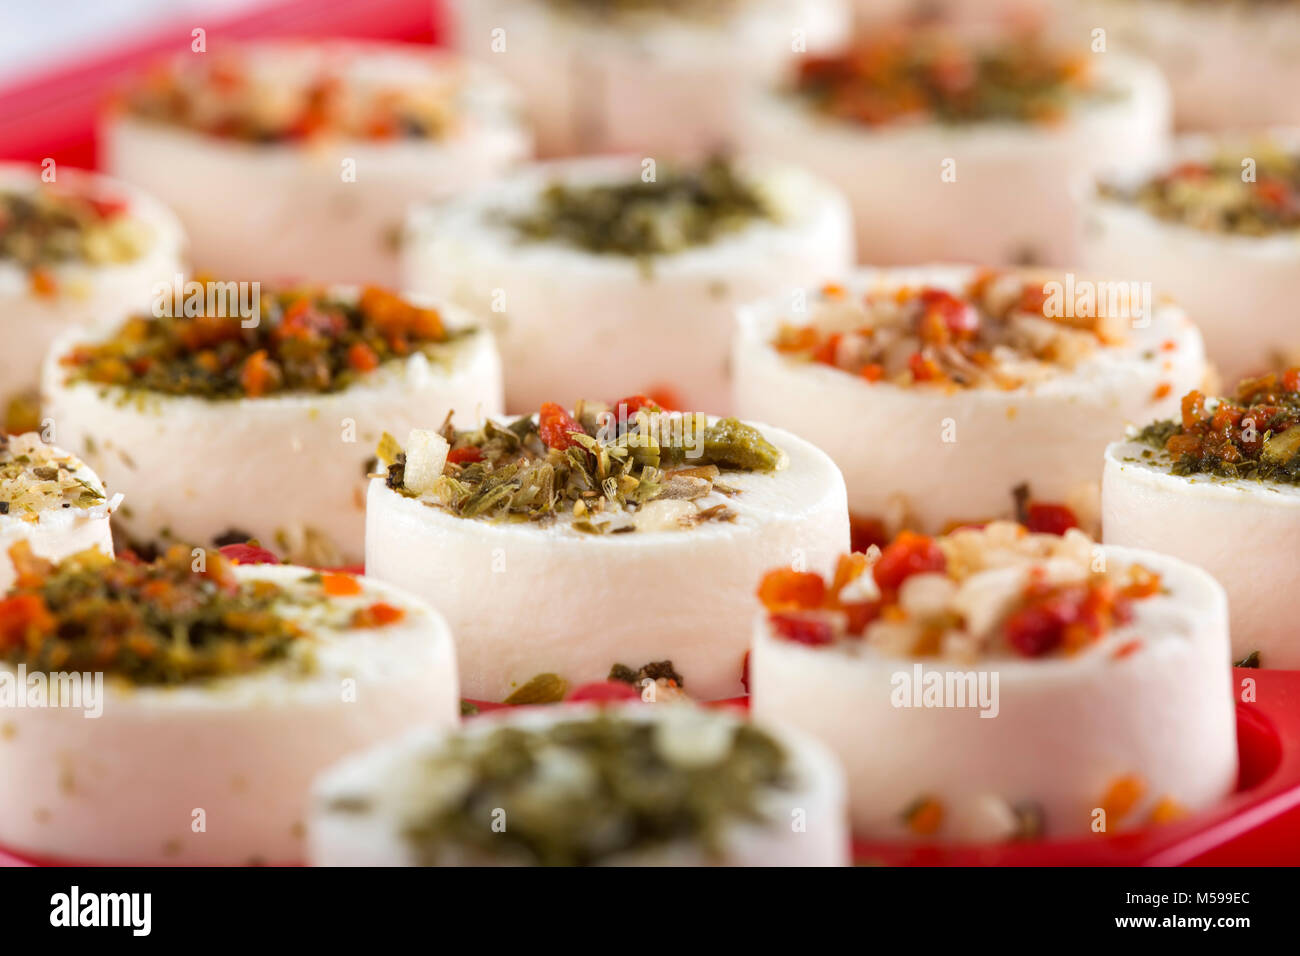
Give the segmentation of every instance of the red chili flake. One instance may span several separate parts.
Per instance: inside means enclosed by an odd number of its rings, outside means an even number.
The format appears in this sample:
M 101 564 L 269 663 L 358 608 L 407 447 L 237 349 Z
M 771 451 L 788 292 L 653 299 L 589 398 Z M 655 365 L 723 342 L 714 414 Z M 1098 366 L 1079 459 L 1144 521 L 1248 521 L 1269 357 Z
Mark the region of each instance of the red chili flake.
M 599 702 L 610 701 L 640 700 L 640 694 L 636 687 L 621 681 L 611 681 L 591 682 L 580 686 L 571 693 L 567 699 L 572 702 L 587 701 L 595 701 Z
M 907 578 L 916 574 L 931 572 L 942 572 L 946 566 L 946 559 L 941 549 L 930 537 L 903 530 L 894 541 L 885 548 L 873 568 L 873 575 L 881 590 L 896 591 Z
M 1065 623 L 1057 612 L 1044 605 L 1031 605 L 1015 612 L 1005 623 L 1004 632 L 1010 645 L 1026 657 L 1037 657 L 1050 653 L 1060 645 L 1064 636 Z
M 334 596 L 353 596 L 361 593 L 362 589 L 361 585 L 357 578 L 349 574 L 335 573 L 330 572 L 321 574 L 322 588 L 327 595 Z
M 883 378 L 884 372 L 883 366 L 878 363 L 869 363 L 862 368 L 859 374 L 863 378 L 869 382 L 875 382 L 879 381 Z
M 659 410 L 659 406 L 654 400 L 643 394 L 637 394 L 619 400 L 611 405 L 617 415 L 618 408 L 626 406 L 626 414 L 629 419 L 634 416 L 643 408 L 652 411 Z
M 920 298 L 926 308 L 927 313 L 932 313 L 941 320 L 946 331 L 954 338 L 971 338 L 979 331 L 979 312 L 969 303 L 964 301 L 945 289 L 926 288 L 920 294 Z
M 1139 639 L 1133 639 L 1115 649 L 1112 656 L 1116 659 L 1121 659 L 1129 656 L 1139 650 L 1143 642 Z
M 571 436 L 575 433 L 585 433 L 582 427 L 566 410 L 556 403 L 547 402 L 542 405 L 539 414 L 539 433 L 544 443 L 551 448 L 563 451 L 578 444 Z
M 449 451 L 447 457 L 447 461 L 454 464 L 460 464 L 478 462 L 482 461 L 484 457 L 482 450 L 476 446 L 471 445 Z
M 1079 527 L 1078 518 L 1068 506 L 1058 504 L 1031 502 L 1027 505 L 1025 527 L 1032 532 L 1062 535 L 1070 529 Z
M 269 358 L 266 350 L 259 350 L 249 355 L 245 361 L 240 375 L 241 385 L 248 396 L 255 398 L 264 394 L 270 389 L 273 380 L 274 364 Z
M 36 295 L 42 297 L 52 297 L 58 293 L 58 285 L 53 273 L 46 269 L 36 268 L 30 271 L 30 284 L 32 292 Z
M 823 364 L 833 366 L 837 364 L 836 359 L 839 345 L 843 338 L 842 333 L 835 332 L 829 335 L 814 350 L 811 357 L 813 361 Z
M 1167 382 L 1159 384 L 1153 392 L 1153 399 L 1158 400 L 1163 399 L 1171 393 L 1172 389 L 1172 385 Z
M 220 547 L 218 552 L 224 557 L 229 560 L 242 565 L 257 564 L 279 564 L 280 560 L 274 553 L 262 547 L 249 544 L 231 544 Z
M 933 360 L 926 358 L 920 351 L 911 355 L 908 361 L 908 365 L 915 381 L 920 382 L 925 382 L 937 380 L 943 376 L 937 364 Z
M 794 642 L 812 646 L 817 646 L 831 643 L 835 637 L 830 621 L 822 616 L 777 613 L 771 615 L 769 619 L 773 629 L 780 637 Z
M 768 572 L 763 578 L 757 592 L 759 599 L 768 610 L 810 609 L 822 607 L 827 594 L 825 581 L 819 574 L 811 572 L 797 572 L 785 567 Z
M 0 599 L 0 649 L 16 646 L 27 640 L 29 636 L 39 636 L 53 631 L 57 624 L 41 596 L 36 594 L 18 594 L 8 598 Z

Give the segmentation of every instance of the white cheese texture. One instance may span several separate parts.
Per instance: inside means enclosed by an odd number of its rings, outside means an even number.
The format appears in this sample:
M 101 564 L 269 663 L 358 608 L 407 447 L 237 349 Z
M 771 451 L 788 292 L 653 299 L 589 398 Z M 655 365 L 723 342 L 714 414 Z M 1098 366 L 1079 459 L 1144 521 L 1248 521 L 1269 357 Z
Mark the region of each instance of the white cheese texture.
M 717 860 L 687 839 L 610 856 L 601 866 L 847 866 L 849 851 L 843 773 L 823 746 L 803 735 L 785 729 L 764 726 L 786 750 L 793 786 L 788 790 L 771 789 L 760 796 L 759 806 L 765 822 L 735 824 L 725 833 L 723 856 Z M 402 835 L 403 822 L 427 808 L 416 795 L 420 763 L 438 752 L 449 734 L 418 730 L 399 741 L 350 758 L 320 777 L 314 789 L 308 840 L 311 863 L 322 866 L 416 866 L 416 857 Z M 608 708 L 622 720 L 655 722 L 666 736 L 694 738 L 728 736 L 740 719 L 721 711 L 699 711 L 686 704 L 631 705 Z M 590 705 L 564 705 L 557 707 L 520 709 L 478 717 L 466 723 L 458 734 L 481 735 L 503 726 L 540 729 L 553 724 L 595 715 L 600 709 Z M 367 812 L 342 812 L 328 807 L 336 797 L 361 798 L 373 804 Z M 462 865 L 508 865 L 509 861 L 486 855 L 465 855 Z M 433 796 L 444 786 L 452 791 L 465 781 L 424 781 Z
M 837 554 L 848 549 L 848 524 L 842 477 L 820 450 L 786 431 L 759 425 L 765 437 L 790 457 L 786 469 L 771 473 L 724 472 L 719 480 L 742 491 L 738 496 L 718 499 L 737 514 L 734 522 L 710 521 L 694 527 L 600 535 L 579 533 L 562 520 L 546 526 L 461 518 L 388 489 L 380 478 L 371 482 L 366 513 L 366 565 L 368 573 L 424 597 L 447 618 L 457 638 L 463 693 L 472 700 L 501 701 L 540 673 L 556 673 L 572 686 L 605 679 L 615 663 L 635 668 L 670 659 L 691 696 L 698 699 L 728 698 L 743 693 L 741 678 L 758 580 L 769 568 L 797 562 L 811 569 L 829 571 Z
M 1153 161 L 1168 144 L 1170 97 L 1159 72 L 1149 63 L 1113 54 L 1094 57 L 1098 78 L 1118 91 L 1118 96 L 1082 105 L 1059 126 L 991 122 L 949 127 L 936 123 L 871 128 L 818 115 L 782 89 L 763 93 L 749 102 L 745 149 L 798 164 L 843 189 L 852 206 L 858 261 L 875 265 L 905 265 L 934 261 L 969 261 L 1001 266 L 1023 262 L 1068 266 L 1076 263 L 1082 218 L 1080 191 L 1099 170 L 1139 166 Z
M 1151 549 L 1174 555 L 1209 571 L 1226 589 L 1231 614 L 1232 660 L 1241 660 L 1259 651 L 1261 667 L 1300 669 L 1300 638 L 1296 632 L 1291 600 L 1300 584 L 1295 558 L 1295 543 L 1300 537 L 1300 487 L 1273 482 L 1223 479 L 1208 474 L 1181 476 L 1170 474 L 1168 456 L 1139 443 L 1122 441 L 1107 447 L 1102 499 L 1104 541 L 1110 543 Z
M 542 164 L 480 192 L 442 206 L 416 208 L 410 217 L 404 251 L 404 283 L 407 291 L 434 295 L 466 307 L 496 332 L 505 367 L 507 411 L 531 413 L 547 400 L 567 404 L 586 396 L 612 402 L 628 394 L 670 386 L 680 397 L 683 407 L 726 415 L 730 404 L 728 353 L 735 306 L 756 297 L 792 294 L 799 287 L 847 269 L 853 261 L 850 216 L 842 195 L 820 181 L 790 167 L 750 163 L 739 167 L 778 210 L 780 221 L 758 221 L 711 244 L 652 259 L 648 268 L 631 257 L 595 254 L 554 242 L 521 241 L 504 218 L 533 211 L 548 184 L 557 181 L 576 187 L 636 180 L 645 168 L 635 159 L 598 159 Z
M 140 222 L 149 238 L 141 255 L 132 262 L 102 265 L 72 262 L 50 268 L 58 293 L 50 296 L 33 293 L 30 274 L 13 262 L 0 259 L 0 416 L 6 398 L 38 387 L 41 361 L 57 336 L 73 327 L 96 328 L 113 321 L 123 312 L 132 309 L 148 310 L 156 287 L 182 272 L 184 238 L 176 217 L 155 200 L 126 184 L 71 168 L 54 167 L 54 186 L 127 201 L 127 214 Z M 0 162 L 0 191 L 41 189 L 41 167 L 26 164 Z
M 1156 218 L 1135 204 L 1094 196 L 1090 201 L 1081 262 L 1089 271 L 1149 281 L 1161 293 L 1175 298 L 1204 334 L 1208 356 L 1224 383 L 1231 385 L 1245 376 L 1275 369 L 1279 364 L 1300 361 L 1300 333 L 1294 322 L 1295 303 L 1300 300 L 1300 231 L 1281 232 L 1263 237 L 1238 236 L 1204 231 Z M 1173 153 L 1177 161 L 1208 160 L 1228 148 L 1232 140 L 1199 135 L 1180 138 Z M 1267 138 L 1284 149 L 1300 152 L 1300 130 L 1270 130 Z M 1150 169 L 1116 179 L 1117 185 L 1136 185 L 1157 170 Z M 1237 138 L 1243 160 L 1251 155 L 1249 134 Z
M 81 452 L 114 491 L 126 493 L 128 506 L 115 520 L 128 536 L 146 542 L 171 540 L 205 545 L 231 529 L 249 534 L 284 557 L 319 566 L 360 563 L 363 552 L 366 466 L 384 429 L 405 437 L 408 429 L 443 420 L 454 407 L 470 417 L 500 413 L 501 403 L 500 363 L 490 333 L 481 330 L 441 347 L 435 359 L 420 353 L 387 362 L 348 389 L 330 394 L 289 393 L 229 400 L 144 393 L 86 383 L 69 383 L 58 358 L 79 339 L 74 334 L 59 341 L 47 361 L 43 394 L 60 439 Z M 466 323 L 466 315 L 439 307 L 450 328 Z
M 423 85 L 457 83 L 455 125 L 444 138 L 381 141 L 333 140 L 303 144 L 258 144 L 227 140 L 122 114 L 109 117 L 100 129 L 105 168 L 125 180 L 147 187 L 174 210 L 189 232 L 193 262 L 198 270 L 241 279 L 365 282 L 390 287 L 398 282 L 398 259 L 395 243 L 407 205 L 413 202 L 452 195 L 488 180 L 532 153 L 529 135 L 519 122 L 513 94 L 493 73 L 444 53 L 385 44 L 269 44 L 251 47 L 250 68 L 280 83 L 303 83 L 322 62 L 337 62 L 343 82 Z
M 916 530 L 939 533 L 951 522 L 976 522 L 1013 515 L 1012 488 L 1027 481 L 1034 500 L 1069 504 L 1087 527 L 1096 521 L 1103 449 L 1128 425 L 1177 414 L 1181 395 L 1200 386 L 1205 375 L 1204 351 L 1198 331 L 1177 307 L 1156 301 L 1144 327 L 1128 327 L 1126 343 L 1100 347 L 1073 367 L 1044 380 L 1009 390 L 989 387 L 953 389 L 868 382 L 833 367 L 789 360 L 770 345 L 782 323 L 807 324 L 816 294 L 807 291 L 808 310 L 795 315 L 783 299 L 742 308 L 733 356 L 738 414 L 791 429 L 827 452 L 843 471 L 848 488 L 850 511 L 859 516 L 900 522 Z M 969 267 L 937 266 L 914 269 L 860 271 L 845 287 L 850 298 L 877 287 L 933 285 L 958 292 L 976 273 Z
M 750 0 L 736 4 L 734 13 L 715 19 L 665 16 L 590 18 L 566 15 L 547 0 L 456 0 L 453 6 L 456 48 L 497 68 L 519 89 L 542 156 L 631 151 L 656 156 L 695 154 L 735 144 L 738 110 L 746 94 L 775 78 L 792 58 L 796 32 L 810 51 L 828 49 L 842 40 L 850 29 L 850 12 L 843 0 Z
M 943 824 L 929 839 L 945 842 L 980 842 L 1011 837 L 1008 813 L 1013 807 L 1036 807 L 1047 838 L 1104 837 L 1093 829 L 1096 811 L 1115 780 L 1134 775 L 1142 781 L 1141 799 L 1121 820 L 1106 820 L 1106 833 L 1140 824 L 1163 797 L 1192 812 L 1214 805 L 1233 790 L 1237 771 L 1237 746 L 1228 645 L 1227 605 L 1222 588 L 1205 572 L 1170 556 L 1106 545 L 1104 555 L 1110 569 L 1136 562 L 1160 574 L 1169 593 L 1134 602 L 1135 619 L 1076 655 L 1035 659 L 1001 656 L 964 664 L 883 654 L 871 647 L 811 647 L 775 637 L 764 613 L 756 621 L 750 663 L 753 718 L 797 728 L 827 744 L 847 770 L 853 833 L 871 839 L 913 839 L 904 815 L 921 797 L 936 800 L 943 808 Z M 892 696 L 919 663 L 924 672 L 997 674 L 996 716 L 980 717 L 980 707 L 896 706 Z M 1142 642 L 1136 651 L 1116 659 L 1114 651 L 1135 638 Z
M 171 688 L 127 686 L 105 679 L 101 717 L 91 719 L 70 708 L 0 710 L 0 825 L 0 846 L 39 858 L 118 864 L 201 864 L 290 863 L 303 860 L 308 788 L 315 775 L 342 757 L 417 727 L 451 727 L 460 720 L 453 645 L 443 620 L 424 604 L 386 585 L 363 578 L 361 595 L 328 599 L 325 611 L 285 609 L 308 630 L 310 645 L 251 674 Z M 405 610 L 402 621 L 373 629 L 334 628 L 329 623 L 378 600 Z M 235 568 L 239 578 L 269 580 L 288 586 L 313 572 L 302 567 L 254 565 Z M 302 674 L 299 654 L 312 655 L 316 665 Z M 320 584 L 298 586 L 320 593 Z

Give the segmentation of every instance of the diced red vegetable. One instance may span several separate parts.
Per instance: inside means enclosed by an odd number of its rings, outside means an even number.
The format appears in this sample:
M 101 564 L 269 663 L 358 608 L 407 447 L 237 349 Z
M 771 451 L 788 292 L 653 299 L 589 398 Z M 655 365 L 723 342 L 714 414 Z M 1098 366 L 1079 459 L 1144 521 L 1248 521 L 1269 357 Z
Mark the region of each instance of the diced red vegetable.
M 550 448 L 563 451 L 578 444 L 571 436 L 575 433 L 583 433 L 585 429 L 564 408 L 555 403 L 547 402 L 542 405 L 539 414 L 539 433 L 544 443 Z
M 267 549 L 250 544 L 233 544 L 220 547 L 218 552 L 227 559 L 243 565 L 256 564 L 279 564 L 280 560 L 274 553 Z
M 819 574 L 810 572 L 799 572 L 786 568 L 782 568 L 767 572 L 762 580 L 757 593 L 760 600 L 767 609 L 774 611 L 797 609 L 807 610 L 822 607 L 827 593 L 825 580 Z
M 584 684 L 575 689 L 567 699 L 572 702 L 587 701 L 612 701 L 640 700 L 640 693 L 635 686 L 619 681 L 611 680 Z
M 946 567 L 946 558 L 936 542 L 930 537 L 903 530 L 894 541 L 885 548 L 873 569 L 874 578 L 881 589 L 887 591 L 896 591 L 909 576 L 930 572 L 942 572 Z
M 828 644 L 834 640 L 834 632 L 830 621 L 823 616 L 812 616 L 795 614 L 775 613 L 769 619 L 772 627 L 776 634 L 790 641 L 812 646 Z
M 1025 525 L 1031 532 L 1062 535 L 1070 529 L 1079 527 L 1078 519 L 1069 507 L 1059 504 L 1032 502 L 1027 505 Z

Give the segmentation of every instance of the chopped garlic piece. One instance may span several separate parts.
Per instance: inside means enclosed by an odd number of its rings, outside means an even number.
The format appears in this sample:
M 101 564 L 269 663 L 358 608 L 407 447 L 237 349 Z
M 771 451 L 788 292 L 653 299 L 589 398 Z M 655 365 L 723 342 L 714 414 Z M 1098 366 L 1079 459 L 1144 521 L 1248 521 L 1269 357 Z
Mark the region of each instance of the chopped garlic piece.
M 449 443 L 436 431 L 421 429 L 412 429 L 409 434 L 406 450 L 404 484 L 407 489 L 417 494 L 422 494 L 432 491 L 434 484 L 441 475 L 449 452 Z

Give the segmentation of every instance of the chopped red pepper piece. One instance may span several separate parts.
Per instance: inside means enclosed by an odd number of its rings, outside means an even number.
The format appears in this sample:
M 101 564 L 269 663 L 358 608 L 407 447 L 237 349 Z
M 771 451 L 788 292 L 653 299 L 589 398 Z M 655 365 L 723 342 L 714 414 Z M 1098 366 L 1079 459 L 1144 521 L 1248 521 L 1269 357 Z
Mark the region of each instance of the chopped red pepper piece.
M 8 598 L 0 599 L 0 649 L 21 645 L 29 636 L 37 636 L 49 633 L 54 630 L 57 622 L 45 604 L 44 600 L 39 594 L 18 594 Z
M 1063 535 L 1070 529 L 1079 527 L 1078 519 L 1070 508 L 1064 505 L 1058 504 L 1032 502 L 1027 505 L 1025 525 L 1031 532 Z
M 771 615 L 769 619 L 773 629 L 779 636 L 794 642 L 814 646 L 828 644 L 834 640 L 834 634 L 830 621 L 820 616 L 814 617 L 795 614 L 777 613 Z
M 585 433 L 583 427 L 562 407 L 555 403 L 547 402 L 542 405 L 539 414 L 539 433 L 544 443 L 550 448 L 562 451 L 579 444 L 571 437 L 574 433 Z
M 873 569 L 874 577 L 881 590 L 896 591 L 909 576 L 930 572 L 942 572 L 946 567 L 946 558 L 936 542 L 930 537 L 903 530 L 894 541 L 885 548 Z
M 482 450 L 476 446 L 471 445 L 449 451 L 447 457 L 447 461 L 454 464 L 463 464 L 483 461 L 484 456 Z
M 770 610 L 811 609 L 822 607 L 827 594 L 825 581 L 819 574 L 808 572 L 799 572 L 786 568 L 781 568 L 766 573 L 758 588 L 758 596 L 765 607 Z

